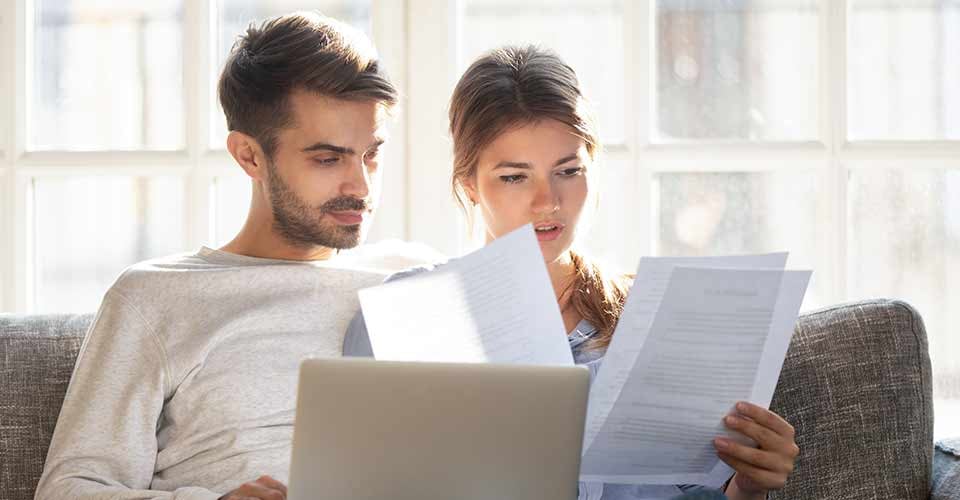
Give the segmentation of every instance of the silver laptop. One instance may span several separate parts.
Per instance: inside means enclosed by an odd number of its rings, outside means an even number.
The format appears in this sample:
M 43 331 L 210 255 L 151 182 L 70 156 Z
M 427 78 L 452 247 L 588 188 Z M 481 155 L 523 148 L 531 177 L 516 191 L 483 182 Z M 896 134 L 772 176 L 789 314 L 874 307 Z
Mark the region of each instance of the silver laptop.
M 587 368 L 504 365 L 390 362 L 356 358 L 304 361 L 301 366 L 288 496 L 290 500 L 489 500 L 576 499 L 589 380 Z

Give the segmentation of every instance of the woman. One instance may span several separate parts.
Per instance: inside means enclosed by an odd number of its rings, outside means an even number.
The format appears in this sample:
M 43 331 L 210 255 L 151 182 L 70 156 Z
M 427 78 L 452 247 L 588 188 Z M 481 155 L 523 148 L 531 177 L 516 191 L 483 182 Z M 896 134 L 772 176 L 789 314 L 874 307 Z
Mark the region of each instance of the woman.
M 598 363 L 610 342 L 630 284 L 624 276 L 612 276 L 572 249 L 583 209 L 591 193 L 590 180 L 601 147 L 594 122 L 590 119 L 574 71 L 551 52 L 534 47 L 504 47 L 479 58 L 462 76 L 453 94 L 449 112 L 454 151 L 453 189 L 461 206 L 472 205 L 480 213 L 487 243 L 527 223 L 533 223 L 558 301 L 576 363 Z M 791 425 L 770 411 L 744 402 L 737 406 L 740 415 L 724 420 L 728 427 L 749 436 L 761 445 L 758 449 L 747 448 L 722 437 L 715 440 L 718 456 L 737 471 L 723 490 L 732 499 L 765 498 L 768 491 L 781 488 L 794 465 L 797 450 Z M 580 498 L 611 500 L 658 497 L 665 498 L 688 491 L 708 489 L 694 486 L 670 487 L 581 483 Z M 343 350 L 345 355 L 371 355 L 371 349 L 360 315 L 348 331 Z M 398 274 L 390 279 L 398 279 L 427 269 L 423 268 Z

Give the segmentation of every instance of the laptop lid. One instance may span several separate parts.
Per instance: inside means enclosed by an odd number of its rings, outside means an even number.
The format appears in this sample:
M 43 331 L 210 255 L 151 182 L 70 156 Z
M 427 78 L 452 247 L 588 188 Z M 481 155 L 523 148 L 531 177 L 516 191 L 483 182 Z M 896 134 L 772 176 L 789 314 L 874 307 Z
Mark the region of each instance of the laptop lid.
M 356 358 L 306 360 L 301 365 L 288 498 L 294 500 L 325 498 L 341 500 L 489 500 L 576 499 L 590 373 L 586 368 L 483 364 L 387 362 Z

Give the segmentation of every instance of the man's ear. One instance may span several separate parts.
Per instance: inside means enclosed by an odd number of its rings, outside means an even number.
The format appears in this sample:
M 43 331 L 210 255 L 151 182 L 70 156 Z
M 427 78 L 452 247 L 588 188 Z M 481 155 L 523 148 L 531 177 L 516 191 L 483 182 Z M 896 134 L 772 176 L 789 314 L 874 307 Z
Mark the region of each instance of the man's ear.
M 228 134 L 226 143 L 228 151 L 235 160 L 252 179 L 259 181 L 265 180 L 267 176 L 266 166 L 266 157 L 257 140 L 250 136 L 244 133 L 236 131 L 232 131 Z

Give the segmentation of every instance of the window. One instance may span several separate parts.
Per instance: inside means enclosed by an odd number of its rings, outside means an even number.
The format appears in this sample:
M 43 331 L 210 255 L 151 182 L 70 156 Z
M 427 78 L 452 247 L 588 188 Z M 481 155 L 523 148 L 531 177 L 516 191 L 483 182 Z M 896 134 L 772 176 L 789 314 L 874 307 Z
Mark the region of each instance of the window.
M 462 18 L 462 44 L 459 48 L 458 74 L 462 73 L 472 61 L 488 50 L 507 44 L 522 45 L 532 44 L 545 46 L 554 50 L 578 71 L 578 76 L 591 99 L 599 120 L 603 141 L 612 144 L 622 143 L 625 138 L 624 122 L 626 118 L 622 104 L 625 97 L 623 17 L 622 1 L 616 0 L 548 0 L 519 2 L 506 0 L 469 0 L 464 2 Z
M 815 269 L 803 309 L 864 298 L 897 297 L 916 306 L 926 321 L 934 372 L 937 436 L 960 435 L 960 258 L 960 29 L 960 0 L 560 0 L 485 0 L 398 2 L 391 0 L 161 0 L 143 3 L 114 0 L 13 0 L 0 3 L 0 229 L 14 237 L 0 239 L 0 311 L 90 311 L 122 268 L 137 261 L 230 241 L 249 210 L 250 181 L 222 148 L 226 127 L 214 93 L 217 74 L 234 39 L 254 19 L 299 9 L 319 9 L 371 34 L 403 95 L 385 170 L 383 203 L 371 238 L 412 238 L 452 254 L 471 245 L 450 194 L 446 106 L 456 79 L 477 55 L 501 44 L 537 43 L 553 49 L 576 69 L 598 117 L 605 150 L 596 177 L 602 192 L 582 244 L 589 253 L 621 270 L 633 270 L 640 255 L 791 251 L 790 266 Z
M 88 151 L 93 150 L 178 150 L 184 148 L 183 49 L 183 0 L 167 0 L 133 3 L 116 0 L 82 0 L 76 1 L 36 0 L 31 58 L 28 63 L 33 69 L 31 85 L 26 86 L 29 105 L 27 112 L 28 150 Z
M 41 177 L 32 179 L 33 205 L 36 211 L 34 220 L 36 269 L 34 306 L 38 312 L 80 312 L 95 311 L 101 301 L 103 293 L 130 263 L 183 251 L 185 247 L 183 226 L 185 206 L 184 184 L 174 177 L 89 176 Z
M 820 8 L 815 0 L 707 2 L 693 2 L 681 0 L 658 0 L 655 9 L 655 67 L 651 67 L 655 80 L 655 113 L 650 140 L 654 142 L 681 140 L 744 141 L 818 141 L 819 54 L 818 49 Z

